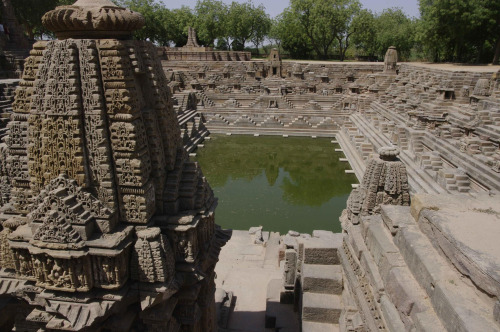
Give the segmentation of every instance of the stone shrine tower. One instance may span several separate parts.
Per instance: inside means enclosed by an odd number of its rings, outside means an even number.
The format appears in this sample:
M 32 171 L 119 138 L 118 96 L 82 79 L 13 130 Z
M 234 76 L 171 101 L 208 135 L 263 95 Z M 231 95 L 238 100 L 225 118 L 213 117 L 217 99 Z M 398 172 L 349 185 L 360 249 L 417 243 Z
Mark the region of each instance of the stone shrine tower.
M 131 40 L 132 32 L 145 24 L 141 14 L 116 6 L 109 0 L 79 0 L 73 5 L 59 7 L 43 16 L 42 23 L 57 36 L 59 40 L 37 42 L 26 61 L 23 78 L 17 91 L 7 137 L 0 147 L 0 221 L 2 228 L 0 235 L 0 330 L 32 331 L 49 330 L 82 331 L 216 331 L 214 268 L 227 237 L 214 223 L 214 212 L 217 202 L 197 163 L 190 162 L 181 140 L 179 126 L 172 105 L 172 98 L 154 44 Z
M 279 49 L 273 48 L 270 52 L 268 59 L 268 66 L 269 70 L 268 76 L 275 77 L 279 77 L 279 79 L 282 75 L 282 61 L 281 56 L 278 50 Z
M 347 208 L 343 210 L 340 220 L 344 231 L 348 231 L 351 224 L 358 225 L 361 217 L 374 214 L 379 213 L 381 205 L 393 205 L 410 206 L 410 197 L 407 171 L 404 163 L 399 160 L 398 156 L 400 152 L 398 148 L 391 146 L 379 148 L 377 158 L 371 159 L 367 167 L 360 186 L 352 191 L 347 202 Z
M 390 46 L 392 47 L 389 47 L 385 55 L 384 60 L 384 73 L 395 74 L 396 74 L 397 64 L 398 58 L 398 54 L 395 46 Z
M 197 36 L 196 31 L 194 28 L 190 27 L 188 27 L 188 40 L 185 46 L 186 47 L 196 47 L 194 48 L 200 47 L 200 46 L 197 41 Z

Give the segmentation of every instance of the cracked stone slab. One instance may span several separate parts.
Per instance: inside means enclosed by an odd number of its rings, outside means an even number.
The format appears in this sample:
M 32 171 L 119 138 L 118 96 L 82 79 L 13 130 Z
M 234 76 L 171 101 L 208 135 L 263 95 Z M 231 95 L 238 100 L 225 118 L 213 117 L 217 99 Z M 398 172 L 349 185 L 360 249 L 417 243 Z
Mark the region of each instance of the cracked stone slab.
M 480 194 L 476 198 L 464 196 L 440 195 L 431 197 L 427 195 L 416 195 L 413 200 L 412 209 L 412 214 L 419 217 L 418 222 L 421 229 L 428 236 L 431 241 L 461 273 L 471 278 L 476 285 L 487 293 L 496 297 L 500 296 L 500 241 L 498 241 L 500 234 L 500 196 L 491 196 L 487 194 Z

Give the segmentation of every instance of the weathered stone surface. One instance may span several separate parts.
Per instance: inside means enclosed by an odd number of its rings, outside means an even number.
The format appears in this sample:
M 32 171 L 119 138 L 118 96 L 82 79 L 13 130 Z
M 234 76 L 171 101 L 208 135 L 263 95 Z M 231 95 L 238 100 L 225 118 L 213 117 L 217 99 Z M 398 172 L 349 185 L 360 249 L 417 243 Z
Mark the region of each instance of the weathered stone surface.
M 392 303 L 385 294 L 380 300 L 381 310 L 388 330 L 392 332 L 402 331 L 406 330 L 406 329 L 396 309 Z
M 399 229 L 399 228 L 404 227 L 409 224 L 415 223 L 410 213 L 410 207 L 406 206 L 402 206 L 382 205 L 381 208 L 381 213 L 382 219 L 387 228 L 391 233 L 393 235 L 395 235 Z
M 302 282 L 302 291 L 305 292 L 321 293 L 334 294 L 338 295 L 342 294 L 343 285 L 342 270 L 340 265 L 329 265 L 307 264 L 302 265 L 302 272 L 301 276 Z
M 304 293 L 302 301 L 302 320 L 305 321 L 323 323 L 331 323 L 336 324 L 338 323 L 342 307 L 341 302 L 341 297 L 337 295 Z
M 414 215 L 418 215 L 419 226 L 429 238 L 434 245 L 451 261 L 460 272 L 471 278 L 477 286 L 491 295 L 500 296 L 500 245 L 496 239 L 500 229 L 498 221 L 500 210 L 498 203 L 498 197 L 485 194 L 475 198 L 465 197 L 459 200 L 452 196 L 446 196 L 442 195 L 433 199 L 430 206 L 428 197 L 415 196 L 418 204 L 414 211 Z
M 331 265 L 335 265 L 339 264 L 338 250 L 341 246 L 342 238 L 340 234 L 336 234 L 336 236 L 330 239 L 316 238 L 304 239 L 303 244 L 303 264 L 316 264 Z
M 132 32 L 144 24 L 143 16 L 104 0 L 79 0 L 74 5 L 58 7 L 44 16 L 43 23 L 61 39 L 36 43 L 26 63 L 23 79 L 17 92 L 8 134 L 2 144 L 2 175 L 12 180 L 2 182 L 2 213 L 9 216 L 1 221 L 3 229 L 0 235 L 0 283 L 17 278 L 25 280 L 3 294 L 26 302 L 25 320 L 16 320 L 16 330 L 128 330 L 137 328 L 151 330 L 198 330 L 215 331 L 214 268 L 221 247 L 227 240 L 227 235 L 216 228 L 214 221 L 215 198 L 197 164 L 190 162 L 180 137 L 179 125 L 172 107 L 171 93 L 152 44 L 131 40 Z M 126 313 L 126 319 L 119 319 L 117 313 Z M 0 325 L 0 330 L 13 328 Z

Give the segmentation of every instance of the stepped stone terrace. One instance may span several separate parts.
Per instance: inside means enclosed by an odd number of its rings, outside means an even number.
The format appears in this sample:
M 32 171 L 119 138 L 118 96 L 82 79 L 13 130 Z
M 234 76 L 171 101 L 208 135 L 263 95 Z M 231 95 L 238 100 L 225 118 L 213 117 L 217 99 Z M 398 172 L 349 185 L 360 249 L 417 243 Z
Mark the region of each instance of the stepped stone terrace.
M 184 112 L 186 96 L 190 96 L 210 132 L 230 134 L 328 136 L 338 143 L 361 183 L 352 193 L 341 219 L 343 234 L 316 231 L 311 235 L 291 231 L 283 236 L 256 229 L 233 233 L 240 245 L 230 242 L 231 253 L 223 253 L 217 285 L 240 298 L 240 307 L 236 303 L 235 313 L 243 314 L 250 307 L 245 300 L 248 290 L 256 291 L 253 282 L 245 283 L 243 275 L 258 266 L 267 278 L 261 288 L 265 327 L 301 331 L 500 331 L 500 315 L 499 292 L 500 248 L 495 238 L 500 235 L 499 211 L 500 201 L 500 66 L 488 67 L 397 63 L 396 49 L 390 48 L 385 63 L 344 63 L 282 61 L 275 51 L 267 61 L 200 63 L 184 61 L 162 61 L 179 112 Z M 243 325 L 230 318 L 227 327 L 261 331 L 263 326 Z M 228 264 L 243 271 L 237 281 L 228 270 Z M 270 261 L 277 250 L 282 270 L 273 267 Z M 260 255 L 250 256 L 264 241 L 266 245 Z M 292 319 L 294 307 L 299 321 Z M 242 263 L 246 258 L 256 263 Z
M 144 24 L 142 16 L 103 0 L 79 0 L 72 6 L 62 6 L 44 16 L 43 23 L 57 34 L 58 40 L 36 43 L 25 62 L 22 80 L 1 83 L 0 206 L 0 329 L 19 331 L 305 331 L 500 331 L 500 68 L 397 63 L 397 50 L 389 48 L 384 63 L 346 63 L 283 61 L 274 49 L 267 61 L 215 57 L 199 61 L 202 52 L 192 29 L 186 50 L 187 58 L 176 58 L 148 43 L 131 40 L 131 32 Z M 216 199 L 198 164 L 188 156 L 211 132 L 231 134 L 325 136 L 338 144 L 361 183 L 351 193 L 341 217 L 342 233 L 317 230 L 311 234 L 267 232 L 260 227 L 236 232 L 221 252 L 231 233 L 215 226 Z M 12 104 L 12 89 L 18 87 Z

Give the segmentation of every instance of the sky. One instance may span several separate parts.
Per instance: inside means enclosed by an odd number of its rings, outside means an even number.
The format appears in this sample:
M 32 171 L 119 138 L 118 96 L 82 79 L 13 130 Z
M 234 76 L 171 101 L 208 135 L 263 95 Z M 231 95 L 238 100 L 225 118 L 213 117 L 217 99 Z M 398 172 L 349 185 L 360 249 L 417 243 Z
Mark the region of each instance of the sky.
M 364 8 L 369 9 L 377 13 L 382 12 L 384 8 L 399 7 L 410 17 L 419 17 L 418 0 L 360 0 Z M 289 0 L 252 0 L 255 5 L 263 4 L 266 8 L 268 14 L 272 17 L 279 15 L 289 4 Z M 177 1 L 167 0 L 158 0 L 165 4 L 167 8 L 172 9 L 179 8 L 183 5 L 193 8 L 198 0 L 181 0 Z M 230 4 L 233 0 L 221 0 L 226 3 Z M 237 2 L 246 2 L 246 0 L 234 0 Z

